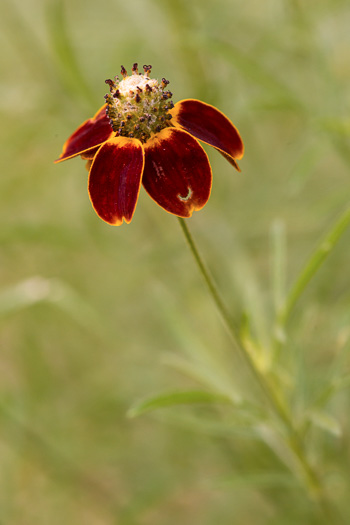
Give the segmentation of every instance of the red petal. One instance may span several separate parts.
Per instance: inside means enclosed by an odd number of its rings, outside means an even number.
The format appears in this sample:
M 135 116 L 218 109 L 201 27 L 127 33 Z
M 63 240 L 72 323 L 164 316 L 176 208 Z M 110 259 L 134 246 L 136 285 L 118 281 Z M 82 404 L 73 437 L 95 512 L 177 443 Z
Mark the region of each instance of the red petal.
M 166 128 L 145 143 L 145 168 L 142 182 L 145 189 L 156 202 L 167 211 L 180 217 L 190 217 L 193 211 L 201 209 L 209 199 L 211 189 L 212 177 L 211 169 L 207 155 L 197 141 L 186 132 L 175 128 Z
M 68 139 L 64 144 L 62 153 L 56 163 L 79 155 L 95 147 L 100 145 L 113 135 L 114 133 L 109 123 L 109 120 L 105 113 L 106 105 L 104 105 L 95 115 L 94 117 L 85 121 Z
M 219 151 L 238 169 L 239 169 L 235 159 L 239 159 L 243 157 L 244 151 L 244 146 L 238 130 L 224 114 L 214 107 L 210 105 L 200 101 L 192 99 L 187 99 L 178 102 L 170 112 L 173 117 L 170 123 L 185 130 L 198 139 L 214 147 Z
M 142 145 L 140 141 L 123 137 L 116 137 L 106 142 L 101 146 L 93 160 L 89 176 L 88 188 L 91 201 L 94 208 L 99 217 L 111 225 L 122 225 L 123 219 L 128 223 L 130 222 L 135 210 L 140 188 L 142 175 L 144 164 L 144 154 Z

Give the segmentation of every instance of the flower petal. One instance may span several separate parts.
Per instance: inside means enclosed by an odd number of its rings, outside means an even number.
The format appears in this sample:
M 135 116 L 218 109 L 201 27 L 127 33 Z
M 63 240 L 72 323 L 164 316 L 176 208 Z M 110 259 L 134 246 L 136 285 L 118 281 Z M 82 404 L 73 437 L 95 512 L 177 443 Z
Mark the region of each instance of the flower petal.
M 87 120 L 82 124 L 78 128 L 68 139 L 63 146 L 63 150 L 60 156 L 56 161 L 56 163 L 81 154 L 95 147 L 100 145 L 111 137 L 114 133 L 109 123 L 109 120 L 105 113 L 106 105 L 104 105 L 95 115 L 94 117 Z
M 128 224 L 131 220 L 135 210 L 140 188 L 144 164 L 144 152 L 141 142 L 137 140 L 123 137 L 117 137 L 109 140 L 102 145 L 95 156 L 90 169 L 88 187 L 90 199 L 96 212 L 102 220 L 112 225 L 121 225 L 124 219 Z
M 185 130 L 198 139 L 214 147 L 232 164 L 239 170 L 239 168 L 235 160 L 243 157 L 244 151 L 244 146 L 238 130 L 224 114 L 214 107 L 198 100 L 192 99 L 186 99 L 176 103 L 174 107 L 170 112 L 174 118 L 170 122 L 177 127 Z
M 180 217 L 190 217 L 193 211 L 201 209 L 209 199 L 212 181 L 212 173 L 207 155 L 198 142 L 187 132 L 172 127 L 164 129 L 144 144 L 145 154 L 145 165 L 142 183 L 149 195 L 165 210 Z

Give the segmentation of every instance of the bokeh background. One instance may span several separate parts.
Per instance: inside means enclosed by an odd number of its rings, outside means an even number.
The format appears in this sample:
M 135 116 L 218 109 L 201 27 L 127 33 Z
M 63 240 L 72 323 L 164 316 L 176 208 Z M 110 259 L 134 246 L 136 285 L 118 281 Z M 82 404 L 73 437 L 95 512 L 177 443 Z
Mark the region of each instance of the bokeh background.
M 70 133 L 103 104 L 104 80 L 119 73 L 121 63 L 130 71 L 133 62 L 152 64 L 154 77 L 169 79 L 174 101 L 194 97 L 217 106 L 230 117 L 242 134 L 247 149 L 238 174 L 216 151 L 207 149 L 215 178 L 208 206 L 187 221 L 232 313 L 238 320 L 246 311 L 258 341 L 269 343 L 278 293 L 291 284 L 316 244 L 348 204 L 350 189 L 350 89 L 350 6 L 348 0 L 102 0 L 2 0 L 0 10 L 0 109 L 1 115 L 0 204 L 0 520 L 1 524 L 174 525 L 321 523 L 304 488 L 295 481 L 282 461 L 247 425 L 237 425 L 228 407 L 174 406 L 130 418 L 127 411 L 138 401 L 161 392 L 204 389 L 216 384 L 249 396 L 253 386 L 241 371 L 230 341 L 197 270 L 177 222 L 142 192 L 132 224 L 116 228 L 104 224 L 94 213 L 87 195 L 87 172 L 80 158 L 57 165 L 52 164 Z M 315 400 L 334 369 L 349 374 L 349 231 L 340 240 L 293 310 L 281 364 L 290 374 L 289 393 L 296 415 Z M 348 519 L 349 425 L 349 393 L 345 388 L 329 401 L 326 414 L 308 439 L 312 440 L 312 460 L 319 465 L 334 503 Z

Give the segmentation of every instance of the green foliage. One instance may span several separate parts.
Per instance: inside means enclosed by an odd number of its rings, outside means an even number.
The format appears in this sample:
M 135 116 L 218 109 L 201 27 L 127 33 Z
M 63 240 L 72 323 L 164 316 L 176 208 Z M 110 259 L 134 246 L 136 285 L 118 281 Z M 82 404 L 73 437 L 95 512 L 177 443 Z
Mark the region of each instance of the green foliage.
M 262 525 L 349 523 L 349 475 L 350 296 L 348 267 L 350 164 L 349 141 L 349 2 L 345 0 L 276 1 L 184 0 L 77 1 L 48 0 L 25 2 L 2 0 L 0 24 L 1 119 L 0 340 L 0 522 L 8 524 L 171 525 L 252 523 Z M 247 149 L 238 175 L 215 151 L 208 151 L 215 176 L 211 198 L 206 208 L 187 221 L 215 284 L 222 310 L 217 310 L 175 220 L 142 194 L 132 224 L 118 228 L 109 227 L 95 216 L 86 193 L 86 171 L 79 158 L 56 166 L 52 165 L 69 133 L 103 104 L 104 80 L 119 73 L 120 64 L 152 63 L 155 76 L 169 78 L 174 100 L 197 97 L 222 109 L 239 128 Z

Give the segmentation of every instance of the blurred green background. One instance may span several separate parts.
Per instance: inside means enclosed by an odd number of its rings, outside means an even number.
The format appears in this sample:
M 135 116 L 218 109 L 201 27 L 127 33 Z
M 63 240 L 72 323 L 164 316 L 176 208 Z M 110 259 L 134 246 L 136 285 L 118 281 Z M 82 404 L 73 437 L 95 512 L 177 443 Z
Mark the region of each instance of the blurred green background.
M 132 224 L 113 229 L 95 215 L 87 195 L 87 172 L 80 158 L 54 166 L 66 138 L 104 103 L 105 80 L 119 73 L 121 63 L 130 71 L 133 62 L 152 64 L 154 77 L 169 79 L 174 102 L 183 98 L 198 98 L 216 106 L 229 116 L 240 131 L 247 149 L 238 174 L 216 151 L 207 149 L 215 176 L 208 206 L 187 221 L 232 313 L 238 319 L 247 311 L 254 335 L 263 344 L 271 339 L 275 304 L 284 288 L 290 286 L 315 245 L 348 204 L 350 189 L 350 89 L 350 3 L 346 0 L 141 0 L 96 2 L 92 0 L 2 0 L 0 10 L 1 209 L 0 338 L 0 524 L 51 524 L 122 525 L 305 524 L 321 522 L 305 489 L 293 479 L 282 460 L 246 425 L 236 424 L 229 407 L 175 406 L 130 419 L 127 411 L 139 400 L 162 392 L 203 389 L 215 386 L 250 396 L 255 387 L 242 371 L 225 330 L 195 266 L 175 217 L 165 213 L 142 191 Z M 349 373 L 349 232 L 345 233 L 298 303 L 290 320 L 280 365 L 289 375 L 286 389 L 296 416 L 316 401 L 332 373 Z M 328 414 L 308 436 L 312 461 L 319 466 L 334 503 L 348 519 L 350 435 L 348 390 L 343 389 L 326 406 Z

